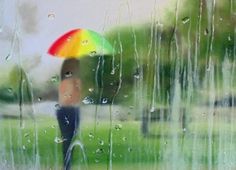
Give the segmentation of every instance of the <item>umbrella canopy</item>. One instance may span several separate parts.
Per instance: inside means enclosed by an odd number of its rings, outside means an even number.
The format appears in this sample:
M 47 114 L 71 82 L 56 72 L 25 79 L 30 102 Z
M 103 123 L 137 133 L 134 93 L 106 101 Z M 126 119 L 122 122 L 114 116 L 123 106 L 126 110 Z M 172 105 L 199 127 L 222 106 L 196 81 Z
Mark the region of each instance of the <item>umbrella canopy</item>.
M 48 53 L 54 56 L 65 58 L 82 58 L 80 57 L 91 55 L 89 56 L 100 55 L 108 55 L 114 53 L 113 49 L 111 45 L 104 37 L 97 33 L 93 31 L 85 29 L 75 29 L 66 33 L 56 40 L 51 46 L 48 51 Z

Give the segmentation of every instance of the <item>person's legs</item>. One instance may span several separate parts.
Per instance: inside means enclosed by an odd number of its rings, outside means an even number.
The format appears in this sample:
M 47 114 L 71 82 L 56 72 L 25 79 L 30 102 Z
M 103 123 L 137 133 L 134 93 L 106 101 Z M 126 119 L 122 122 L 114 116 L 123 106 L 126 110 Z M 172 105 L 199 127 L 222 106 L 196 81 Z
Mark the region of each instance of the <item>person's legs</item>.
M 69 149 L 71 142 L 74 136 L 76 135 L 78 126 L 79 126 L 79 108 L 73 107 L 63 107 L 63 106 L 58 109 L 57 112 L 57 118 L 61 132 L 61 134 L 63 141 L 63 150 L 64 168 L 66 170 L 70 169 L 70 163 L 71 159 L 68 159 L 66 158 L 68 149 Z

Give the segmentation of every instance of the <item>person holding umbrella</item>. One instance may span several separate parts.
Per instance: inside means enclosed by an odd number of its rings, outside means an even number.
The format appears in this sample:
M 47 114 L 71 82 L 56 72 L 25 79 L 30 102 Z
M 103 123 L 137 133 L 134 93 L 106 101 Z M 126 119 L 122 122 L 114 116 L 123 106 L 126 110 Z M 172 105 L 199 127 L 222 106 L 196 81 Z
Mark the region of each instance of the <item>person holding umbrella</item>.
M 114 54 L 114 49 L 106 39 L 97 33 L 93 31 L 85 29 L 75 29 L 66 33 L 56 40 L 49 49 L 48 52 L 50 55 L 55 56 L 66 59 L 63 63 L 61 71 L 61 79 L 58 90 L 60 107 L 57 109 L 56 113 L 58 122 L 63 140 L 63 148 L 64 170 L 70 170 L 71 157 L 67 157 L 70 146 L 73 139 L 77 133 L 80 121 L 80 109 L 79 109 L 81 94 L 80 65 L 80 61 L 77 59 L 90 56 L 90 57 L 107 55 Z
M 56 114 L 60 129 L 62 137 L 64 168 L 65 169 L 69 169 L 71 160 L 69 156 L 71 154 L 68 151 L 73 138 L 74 138 L 77 133 L 78 125 L 79 127 L 80 115 L 80 111 L 79 107 L 81 94 L 81 86 L 79 66 L 79 60 L 73 59 L 66 59 L 63 63 L 61 71 L 61 77 L 60 75 L 61 80 L 59 86 L 58 93 L 59 99 L 59 103 L 60 107 L 56 109 Z

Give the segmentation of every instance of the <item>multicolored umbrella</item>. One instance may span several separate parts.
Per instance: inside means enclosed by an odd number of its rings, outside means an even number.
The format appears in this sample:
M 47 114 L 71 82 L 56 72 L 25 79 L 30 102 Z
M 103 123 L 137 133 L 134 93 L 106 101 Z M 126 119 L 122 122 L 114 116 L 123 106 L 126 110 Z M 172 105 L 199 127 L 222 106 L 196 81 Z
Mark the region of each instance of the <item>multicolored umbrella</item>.
M 49 49 L 48 53 L 54 56 L 56 56 L 64 58 L 79 58 L 90 55 L 90 56 L 99 55 L 107 55 L 115 53 L 111 45 L 104 37 L 97 33 L 93 31 L 85 29 L 75 29 L 66 33 L 56 40 Z

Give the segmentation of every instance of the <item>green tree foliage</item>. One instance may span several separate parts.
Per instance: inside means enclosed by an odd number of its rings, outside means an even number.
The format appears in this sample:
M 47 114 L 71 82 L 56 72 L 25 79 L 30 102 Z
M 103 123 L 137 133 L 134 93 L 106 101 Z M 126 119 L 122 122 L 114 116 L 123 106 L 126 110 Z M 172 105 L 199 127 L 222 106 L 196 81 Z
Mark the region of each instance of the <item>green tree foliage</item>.
M 17 102 L 21 103 L 25 102 L 27 103 L 32 101 L 30 86 L 29 81 L 25 72 L 20 66 L 16 66 L 12 68 L 12 69 L 9 73 L 9 78 L 5 85 L 0 88 L 0 100 L 6 102 Z

